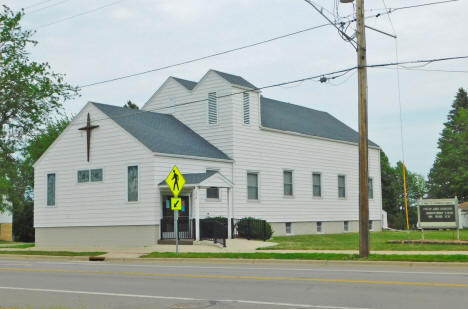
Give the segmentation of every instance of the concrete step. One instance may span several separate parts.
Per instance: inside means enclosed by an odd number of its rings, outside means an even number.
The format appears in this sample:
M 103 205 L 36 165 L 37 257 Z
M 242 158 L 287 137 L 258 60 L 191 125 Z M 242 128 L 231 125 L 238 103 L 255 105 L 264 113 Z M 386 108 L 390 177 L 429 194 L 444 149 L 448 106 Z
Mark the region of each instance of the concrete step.
M 158 239 L 158 244 L 164 244 L 175 245 L 176 243 L 175 239 L 160 239 L 159 241 Z M 180 241 L 179 239 L 179 244 L 182 245 L 193 245 L 194 241 L 189 239 L 181 239 Z

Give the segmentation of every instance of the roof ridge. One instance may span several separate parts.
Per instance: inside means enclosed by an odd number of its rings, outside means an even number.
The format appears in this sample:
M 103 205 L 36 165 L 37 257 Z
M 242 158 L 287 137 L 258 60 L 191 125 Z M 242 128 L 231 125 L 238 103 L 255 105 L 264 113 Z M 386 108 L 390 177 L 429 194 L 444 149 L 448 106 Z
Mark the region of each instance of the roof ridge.
M 178 77 L 174 76 L 170 76 L 168 77 L 173 78 L 177 80 L 189 81 L 190 82 L 197 83 L 197 82 L 183 78 Z
M 218 70 L 212 69 L 211 68 L 208 72 L 212 71 L 219 75 L 231 84 L 247 88 L 255 89 L 259 89 L 258 88 L 243 77 L 242 76 L 224 72 Z
M 175 118 L 172 114 L 161 113 L 153 111 L 146 110 L 140 109 L 135 109 L 127 108 L 120 106 L 108 104 L 97 102 L 89 101 L 89 103 L 96 105 L 107 106 L 113 108 L 124 110 L 129 112 L 138 113 L 151 113 L 159 115 L 162 115 Z

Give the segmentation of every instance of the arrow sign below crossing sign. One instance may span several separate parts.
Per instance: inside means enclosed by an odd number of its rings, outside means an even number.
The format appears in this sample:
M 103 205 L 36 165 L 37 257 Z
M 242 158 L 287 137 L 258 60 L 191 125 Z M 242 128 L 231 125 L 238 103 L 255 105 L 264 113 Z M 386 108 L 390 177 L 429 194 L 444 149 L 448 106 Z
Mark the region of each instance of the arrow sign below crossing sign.
M 186 182 L 183 176 L 180 172 L 176 165 L 174 166 L 169 174 L 165 180 L 168 185 L 174 196 L 174 197 L 178 197 L 178 196 Z
M 182 210 L 182 203 L 181 198 L 173 198 L 175 197 L 171 198 L 171 209 L 174 210 Z

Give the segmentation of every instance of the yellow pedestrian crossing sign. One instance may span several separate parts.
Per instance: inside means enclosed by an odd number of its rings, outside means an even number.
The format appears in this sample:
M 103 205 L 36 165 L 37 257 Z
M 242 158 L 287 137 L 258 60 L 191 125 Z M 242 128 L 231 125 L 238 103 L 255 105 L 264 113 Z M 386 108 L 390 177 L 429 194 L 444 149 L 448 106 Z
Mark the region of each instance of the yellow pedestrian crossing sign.
M 182 210 L 182 203 L 181 198 L 175 197 L 177 198 L 172 197 L 171 200 L 171 209 L 174 210 Z
M 178 196 L 182 189 L 186 181 L 185 180 L 183 176 L 180 172 L 176 165 L 174 166 L 169 174 L 165 180 L 168 185 L 174 196 L 174 197 L 178 197 Z

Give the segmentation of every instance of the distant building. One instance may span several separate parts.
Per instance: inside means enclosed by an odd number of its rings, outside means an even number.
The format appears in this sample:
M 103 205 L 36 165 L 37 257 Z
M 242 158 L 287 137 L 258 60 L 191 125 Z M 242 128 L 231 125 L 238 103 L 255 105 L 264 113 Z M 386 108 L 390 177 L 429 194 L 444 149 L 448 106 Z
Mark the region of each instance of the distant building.
M 35 164 L 35 185 L 34 220 L 37 246 L 137 246 L 154 244 L 163 236 L 168 237 L 172 231 L 173 212 L 170 208 L 170 192 L 164 180 L 173 166 L 177 165 L 188 181 L 181 194 L 183 207 L 180 216 L 191 224 L 182 224 L 181 229 L 194 229 L 193 238 L 200 239 L 200 218 L 219 216 L 233 218 L 254 217 L 264 219 L 271 223 L 275 235 L 358 232 L 358 133 L 328 113 L 264 97 L 256 87 L 240 76 L 209 70 L 198 83 L 170 76 L 140 110 L 136 110 L 89 102 Z M 382 230 L 382 213 L 380 147 L 369 141 L 369 182 L 370 228 L 375 231 Z
M 0 240 L 7 241 L 11 241 L 13 240 L 12 233 L 12 219 L 13 221 L 12 215 L 8 212 L 4 211 L 6 212 L 0 212 Z
M 468 228 L 468 201 L 459 204 L 459 227 L 462 228 Z

